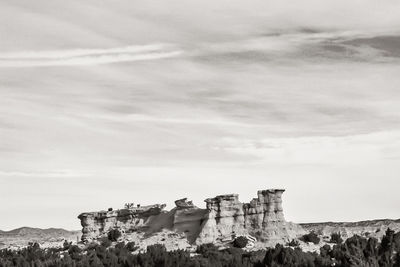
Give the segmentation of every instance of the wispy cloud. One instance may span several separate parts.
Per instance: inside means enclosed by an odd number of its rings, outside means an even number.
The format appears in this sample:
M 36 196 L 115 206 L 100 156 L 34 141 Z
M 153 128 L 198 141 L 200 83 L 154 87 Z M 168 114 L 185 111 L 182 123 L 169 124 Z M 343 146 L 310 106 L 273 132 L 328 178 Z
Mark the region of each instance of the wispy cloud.
M 260 63 L 282 61 L 293 61 L 297 62 L 302 61 L 324 60 L 337 61 L 357 61 L 386 62 L 392 60 L 398 60 L 400 55 L 398 45 L 400 38 L 398 32 L 387 33 L 389 32 L 375 33 L 356 31 L 335 31 L 315 29 L 310 28 L 306 30 L 301 28 L 288 31 L 282 31 L 232 42 L 207 43 L 201 46 L 198 50 L 193 52 L 192 55 L 199 60 L 222 63 L 230 63 L 234 62 L 243 63 L 251 63 L 255 64 Z
M 52 66 L 65 66 L 88 65 L 92 65 L 112 63 L 161 59 L 166 58 L 179 56 L 183 51 L 176 48 L 170 45 L 162 44 L 150 44 L 152 45 L 119 47 L 103 49 L 80 49 L 60 50 L 38 51 L 13 52 L 0 54 L 0 67 L 29 67 Z
M 137 114 L 127 115 L 123 116 L 119 114 L 120 115 L 105 115 L 87 114 L 83 114 L 78 117 L 88 119 L 95 119 L 122 123 L 143 122 L 171 124 L 201 125 L 220 126 L 245 127 L 243 128 L 264 128 L 268 127 L 267 125 L 241 122 L 236 121 L 223 118 L 218 119 L 218 118 L 209 119 L 189 117 L 178 117 L 156 116 Z
M 243 138 L 224 138 L 213 148 L 216 150 L 223 150 L 242 155 L 254 156 L 258 158 L 258 162 L 288 164 L 366 164 L 367 162 L 374 163 L 383 162 L 389 159 L 397 159 L 400 146 L 400 131 L 394 131 L 392 132 L 377 132 L 369 134 L 364 134 L 348 136 L 325 136 L 285 138 L 268 138 L 255 140 Z
M 93 65 L 123 62 L 154 60 L 182 56 L 203 60 L 224 62 L 235 61 L 242 62 L 250 61 L 254 63 L 273 60 L 307 60 L 315 58 L 320 58 L 381 61 L 391 58 L 398 58 L 400 54 L 396 45 L 399 41 L 399 36 L 395 34 L 389 36 L 387 32 L 372 36 L 370 32 L 352 31 L 335 31 L 312 29 L 305 30 L 301 28 L 296 30 L 279 32 L 262 36 L 246 38 L 232 42 L 216 42 L 200 43 L 193 46 L 186 47 L 185 51 L 176 45 L 168 44 L 155 44 L 130 46 L 99 49 L 81 49 L 25 51 L 0 53 L 0 67 L 25 67 Z

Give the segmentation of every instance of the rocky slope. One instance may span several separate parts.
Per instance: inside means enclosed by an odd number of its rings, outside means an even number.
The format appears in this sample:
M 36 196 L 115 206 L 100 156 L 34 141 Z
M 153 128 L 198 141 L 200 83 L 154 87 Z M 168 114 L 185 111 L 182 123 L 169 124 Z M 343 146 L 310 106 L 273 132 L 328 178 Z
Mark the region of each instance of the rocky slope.
M 151 237 L 157 243 L 162 243 L 163 240 L 174 238 L 184 241 L 184 246 L 195 244 L 210 243 L 223 245 L 232 241 L 238 235 L 250 235 L 255 237 L 260 246 L 271 245 L 279 242 L 284 243 L 304 232 L 300 226 L 285 221 L 282 206 L 282 189 L 259 190 L 256 197 L 248 203 L 239 202 L 237 194 L 222 195 L 206 199 L 206 209 L 199 208 L 186 199 L 177 200 L 175 208 L 169 211 L 164 211 L 165 204 L 156 204 L 143 207 L 127 204 L 124 209 L 83 213 L 78 216 L 83 227 L 82 232 L 82 241 L 87 242 L 106 236 L 109 231 L 117 228 L 123 235 L 126 240 L 136 236 L 139 241 L 148 245 Z

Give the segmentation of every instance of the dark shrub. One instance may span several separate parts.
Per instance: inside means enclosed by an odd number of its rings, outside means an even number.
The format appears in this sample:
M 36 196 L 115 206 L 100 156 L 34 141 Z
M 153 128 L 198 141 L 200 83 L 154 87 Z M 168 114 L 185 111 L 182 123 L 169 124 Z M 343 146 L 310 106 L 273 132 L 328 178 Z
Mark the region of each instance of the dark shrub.
M 121 238 L 121 232 L 119 230 L 115 229 L 111 230 L 108 234 L 108 239 L 113 242 L 117 241 L 120 236 Z
M 72 254 L 77 253 L 77 254 L 81 253 L 82 250 L 76 245 L 73 245 L 69 247 L 68 252 L 70 254 Z
M 288 246 L 293 247 L 298 247 L 300 244 L 298 240 L 292 239 L 288 244 Z
M 302 240 L 305 242 L 311 242 L 315 244 L 318 244 L 320 241 L 320 239 L 317 234 L 313 231 L 311 231 L 311 232 L 302 236 Z
M 329 257 L 329 253 L 331 252 L 331 247 L 329 245 L 325 245 L 321 247 L 320 250 L 320 256 L 323 257 Z
M 98 244 L 97 243 L 92 241 L 93 242 L 89 242 L 91 243 L 87 244 L 86 248 L 87 250 L 91 250 L 96 249 L 97 245 L 98 246 L 100 245 Z M 108 241 L 108 238 L 107 239 Z
M 71 247 L 72 243 L 73 242 L 68 242 L 66 239 L 63 244 L 63 250 L 67 250 Z
M 100 242 L 101 246 L 106 248 L 111 246 L 111 242 L 112 243 L 109 239 L 109 238 L 104 237 L 100 239 Z
M 237 248 L 242 248 L 246 247 L 247 243 L 248 245 L 248 240 L 247 238 L 243 236 L 240 236 L 236 238 L 235 239 L 233 243 L 233 246 Z
M 218 247 L 211 243 L 206 243 L 208 244 L 202 244 L 196 248 L 196 253 L 201 254 L 205 257 L 210 257 L 210 255 L 213 255 L 218 254 Z
M 128 242 L 126 245 L 127 250 L 131 252 L 137 251 L 136 250 L 140 247 L 136 246 L 135 242 Z
M 68 252 L 71 258 L 71 259 L 76 260 L 80 260 L 82 257 L 81 253 L 82 251 L 77 245 L 73 245 L 69 247 Z
M 332 233 L 331 236 L 330 242 L 332 243 L 341 244 L 343 242 L 343 238 L 342 240 L 340 232 L 336 233 Z
M 332 266 L 330 265 L 324 265 L 322 259 L 316 254 L 300 251 L 302 250 L 298 248 L 292 249 L 294 248 L 286 248 L 279 244 L 278 244 L 273 248 L 267 250 L 263 261 L 264 265 L 262 266 L 271 266 L 278 267 L 282 266 L 305 267 L 315 267 L 316 258 L 319 258 L 318 262 L 321 263 L 317 266 Z
M 124 242 L 120 242 L 115 245 L 115 249 L 117 249 L 121 250 L 125 248 L 126 246 Z

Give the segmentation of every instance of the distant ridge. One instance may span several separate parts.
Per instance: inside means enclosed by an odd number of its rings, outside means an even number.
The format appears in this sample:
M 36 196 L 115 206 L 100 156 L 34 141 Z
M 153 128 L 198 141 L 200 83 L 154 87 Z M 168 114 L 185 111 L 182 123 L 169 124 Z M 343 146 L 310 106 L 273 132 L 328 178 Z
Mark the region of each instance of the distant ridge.
M 0 244 L 0 248 L 4 246 L 24 246 L 31 242 L 37 242 L 41 244 L 52 242 L 59 243 L 65 241 L 63 240 L 76 241 L 81 235 L 81 231 L 70 231 L 60 228 L 49 228 L 45 229 L 28 227 L 22 227 L 7 231 L 0 230 L 0 238 L 1 242 Z
M 392 223 L 400 223 L 400 219 L 376 219 L 372 220 L 368 220 L 352 222 L 331 222 L 333 221 L 327 222 L 306 223 L 298 223 L 302 226 L 308 228 L 308 227 L 319 226 L 324 226 L 339 227 L 337 226 L 348 227 L 374 226 L 379 225 L 388 225 Z
M 12 230 L 6 231 L 0 230 L 0 234 L 13 235 L 22 235 L 41 234 L 68 234 L 77 232 L 81 232 L 79 230 L 75 231 L 71 231 L 60 228 L 48 228 L 44 229 L 40 228 L 24 227 L 20 227 Z
M 310 232 L 312 231 L 324 237 L 328 237 L 335 233 L 340 233 L 343 239 L 356 235 L 367 237 L 373 237 L 378 239 L 382 238 L 387 229 L 391 228 L 390 229 L 396 232 L 400 231 L 400 219 L 376 219 L 374 220 L 369 220 L 354 222 L 332 222 L 310 223 L 304 223 L 300 224 L 306 231 Z

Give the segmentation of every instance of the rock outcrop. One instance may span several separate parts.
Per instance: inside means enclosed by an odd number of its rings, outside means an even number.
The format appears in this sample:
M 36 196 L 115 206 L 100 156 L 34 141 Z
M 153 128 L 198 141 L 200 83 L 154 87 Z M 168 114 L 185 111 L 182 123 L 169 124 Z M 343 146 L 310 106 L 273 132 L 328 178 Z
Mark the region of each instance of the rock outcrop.
M 176 200 L 175 203 L 176 207 L 179 208 L 185 209 L 186 208 L 193 208 L 195 207 L 192 201 L 188 201 L 187 198 L 183 198 L 183 199 Z
M 171 212 L 173 215 L 173 230 L 179 232 L 185 233 L 186 236 L 189 242 L 192 243 L 195 241 L 199 234 L 201 227 L 202 221 L 207 212 L 207 209 L 201 209 L 195 206 L 192 202 L 193 201 L 189 201 L 188 202 L 186 198 L 175 201 L 176 206 Z
M 135 207 L 131 206 L 128 208 L 116 210 L 93 212 L 88 212 L 80 214 L 78 217 L 81 221 L 82 228 L 82 240 L 84 242 L 98 238 L 106 234 L 113 229 L 118 229 L 124 232 L 136 231 L 146 227 L 150 220 L 154 217 L 161 214 L 166 205 L 164 204 L 149 205 L 151 206 Z
M 281 241 L 288 240 L 291 236 L 291 225 L 286 223 L 283 213 L 282 204 L 282 197 L 283 189 L 258 190 L 258 197 L 250 201 L 250 203 L 243 203 L 239 202 L 237 194 L 222 195 L 205 200 L 208 212 L 204 220 L 201 231 L 197 240 L 198 243 L 206 243 L 233 239 L 235 235 L 244 235 L 249 234 L 256 237 L 262 241 Z
M 248 203 L 240 203 L 237 194 L 222 195 L 206 199 L 206 209 L 199 208 L 185 198 L 175 201 L 176 207 L 169 211 L 164 211 L 165 204 L 159 204 L 143 207 L 136 207 L 132 204 L 127 204 L 125 209 L 107 211 L 83 213 L 78 217 L 83 227 L 82 232 L 82 241 L 89 241 L 105 235 L 112 229 L 118 229 L 124 234 L 142 232 L 144 236 L 163 231 L 170 231 L 186 237 L 188 242 L 192 244 L 212 243 L 221 244 L 231 241 L 237 236 L 248 235 L 255 237 L 259 242 L 268 243 L 284 242 L 296 236 L 301 227 L 285 221 L 282 208 L 282 197 L 283 189 L 258 190 L 258 196 Z

